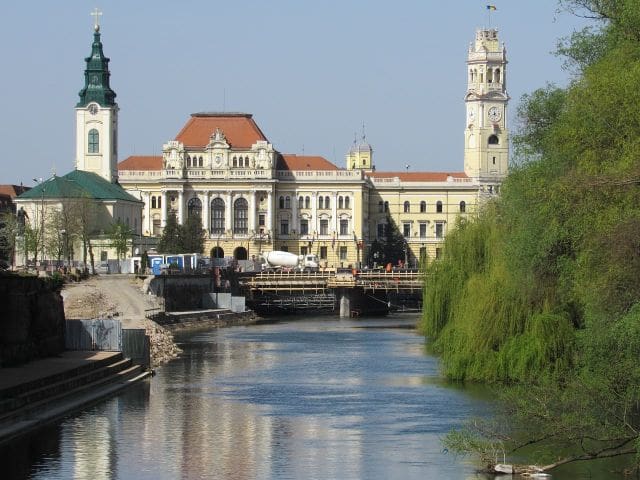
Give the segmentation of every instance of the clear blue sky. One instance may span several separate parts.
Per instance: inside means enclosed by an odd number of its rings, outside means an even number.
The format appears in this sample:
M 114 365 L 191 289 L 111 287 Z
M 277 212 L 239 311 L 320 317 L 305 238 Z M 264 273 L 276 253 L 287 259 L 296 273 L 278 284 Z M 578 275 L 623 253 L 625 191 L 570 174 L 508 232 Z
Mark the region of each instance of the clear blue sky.
M 0 33 L 0 56 L 2 60 L 0 129 L 3 152 L 1 183 L 33 184 L 32 178 L 66 173 L 74 168 L 75 105 L 83 83 L 84 59 L 90 52 L 94 6 L 102 10 L 101 29 L 105 53 L 110 59 L 111 81 L 119 107 L 120 161 L 132 154 L 160 154 L 163 142 L 173 139 L 193 111 L 226 111 L 251 112 L 267 137 L 280 152 L 321 155 L 343 167 L 345 154 L 364 124 L 378 170 L 402 169 L 408 163 L 412 170 L 461 171 L 463 167 L 464 96 L 466 87 L 466 53 L 477 27 L 488 26 L 487 1 L 375 0 L 242 0 L 226 1 L 202 0 L 138 2 L 65 0 L 61 1 L 14 1 L 3 4 Z M 561 60 L 552 55 L 558 39 L 584 24 L 580 19 L 559 11 L 556 0 L 512 0 L 493 3 L 499 8 L 490 18 L 508 48 L 508 91 L 512 98 L 509 115 L 512 119 L 521 95 L 550 82 L 566 85 L 568 74 L 561 69 Z

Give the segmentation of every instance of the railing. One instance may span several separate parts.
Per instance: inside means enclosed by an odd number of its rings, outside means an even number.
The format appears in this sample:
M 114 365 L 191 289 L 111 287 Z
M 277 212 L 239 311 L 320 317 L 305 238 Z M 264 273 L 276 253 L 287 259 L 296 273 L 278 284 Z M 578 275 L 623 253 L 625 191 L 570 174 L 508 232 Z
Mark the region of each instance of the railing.
M 281 180 L 300 181 L 353 181 L 362 180 L 364 176 L 363 172 L 359 170 L 332 170 L 322 171 L 308 170 L 297 171 L 279 170 L 277 173 L 277 178 Z

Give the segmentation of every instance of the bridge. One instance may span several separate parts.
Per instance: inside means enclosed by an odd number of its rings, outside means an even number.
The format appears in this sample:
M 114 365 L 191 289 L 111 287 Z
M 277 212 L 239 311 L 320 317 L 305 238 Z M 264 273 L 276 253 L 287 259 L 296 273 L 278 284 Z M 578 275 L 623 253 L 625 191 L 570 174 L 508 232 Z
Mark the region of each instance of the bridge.
M 388 271 L 324 271 L 307 273 L 295 272 L 263 272 L 243 277 L 240 282 L 248 297 L 259 309 L 288 310 L 306 310 L 335 308 L 338 302 L 341 317 L 353 316 L 362 313 L 376 313 L 389 308 L 390 298 L 421 298 L 423 286 L 423 274 L 416 270 Z

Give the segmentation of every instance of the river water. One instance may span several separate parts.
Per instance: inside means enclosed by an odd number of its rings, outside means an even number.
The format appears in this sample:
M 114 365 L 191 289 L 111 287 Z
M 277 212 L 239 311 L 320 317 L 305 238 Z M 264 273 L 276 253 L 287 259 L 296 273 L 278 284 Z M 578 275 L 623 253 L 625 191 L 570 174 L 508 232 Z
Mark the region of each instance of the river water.
M 439 377 L 438 360 L 424 352 L 424 339 L 408 327 L 416 322 L 415 316 L 352 321 L 318 317 L 255 326 L 220 329 L 177 338 L 185 352 L 181 357 L 158 369 L 156 376 L 106 401 L 1 449 L 2 478 L 59 479 L 300 479 L 450 479 L 480 478 L 473 465 L 443 450 L 440 440 L 449 430 L 471 416 L 488 414 L 490 405 L 470 390 L 448 384 Z

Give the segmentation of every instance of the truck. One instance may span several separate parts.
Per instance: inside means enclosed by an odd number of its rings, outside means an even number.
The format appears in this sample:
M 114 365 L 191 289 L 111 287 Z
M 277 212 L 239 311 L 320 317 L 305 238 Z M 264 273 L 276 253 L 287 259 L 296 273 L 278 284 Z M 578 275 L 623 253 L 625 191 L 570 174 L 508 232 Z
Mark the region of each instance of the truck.
M 263 270 L 293 271 L 308 272 L 313 272 L 318 270 L 319 264 L 317 256 L 313 254 L 297 255 L 293 253 L 282 251 L 271 251 L 262 253 L 261 256 L 264 261 L 263 266 Z

